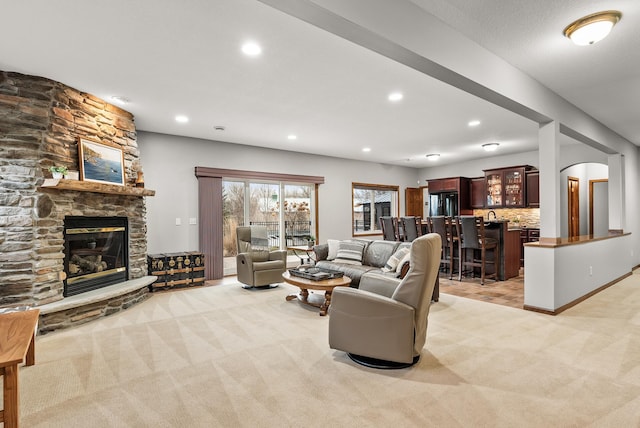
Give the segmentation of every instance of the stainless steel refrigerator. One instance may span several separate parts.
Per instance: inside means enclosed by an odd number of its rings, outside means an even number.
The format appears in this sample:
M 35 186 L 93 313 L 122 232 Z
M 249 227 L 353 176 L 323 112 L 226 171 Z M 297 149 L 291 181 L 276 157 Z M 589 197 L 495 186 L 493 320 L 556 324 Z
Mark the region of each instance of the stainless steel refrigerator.
M 429 194 L 429 216 L 444 216 L 453 217 L 458 216 L 459 211 L 458 208 L 458 192 L 446 192 L 442 193 Z

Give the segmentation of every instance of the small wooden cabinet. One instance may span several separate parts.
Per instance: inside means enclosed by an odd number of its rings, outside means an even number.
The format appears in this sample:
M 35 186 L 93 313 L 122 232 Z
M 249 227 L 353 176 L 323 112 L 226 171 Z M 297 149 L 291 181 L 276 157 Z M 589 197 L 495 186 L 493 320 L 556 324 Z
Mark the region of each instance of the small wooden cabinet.
M 457 192 L 460 191 L 460 183 L 463 178 L 461 177 L 456 177 L 454 178 L 448 178 L 432 180 L 428 180 L 428 185 L 429 193 Z
M 471 208 L 476 209 L 480 209 L 485 207 L 485 177 L 478 177 L 470 179 L 470 204 Z
M 527 193 L 526 191 L 527 206 L 535 208 L 539 207 L 540 203 L 539 192 L 539 171 L 535 170 L 536 171 L 528 171 L 526 174 L 526 183 Z
M 522 208 L 527 206 L 526 191 L 526 172 L 532 170 L 533 167 L 527 165 L 514 167 L 489 170 L 485 170 L 486 188 L 486 208 Z

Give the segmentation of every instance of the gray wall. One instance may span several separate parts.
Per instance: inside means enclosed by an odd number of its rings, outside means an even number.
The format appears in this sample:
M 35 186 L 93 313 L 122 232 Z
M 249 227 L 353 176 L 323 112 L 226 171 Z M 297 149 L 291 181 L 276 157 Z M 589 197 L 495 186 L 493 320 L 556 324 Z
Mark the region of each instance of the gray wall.
M 205 140 L 151 133 L 140 131 L 138 135 L 138 144 L 145 176 L 146 187 L 156 191 L 156 196 L 147 198 L 148 252 L 153 253 L 198 250 L 198 225 L 189 225 L 189 218 L 198 218 L 197 180 L 193 170 L 197 166 L 325 176 L 325 183 L 319 187 L 319 242 L 326 242 L 327 238 L 343 239 L 351 237 L 351 182 L 358 182 L 395 185 L 400 186 L 400 213 L 404 214 L 404 188 L 425 185 L 427 179 L 457 176 L 484 176 L 483 169 L 527 164 L 538 167 L 538 151 L 506 156 L 494 156 L 464 163 L 419 169 L 356 161 Z M 625 158 L 626 231 L 636 234 L 637 230 L 636 209 L 638 205 L 638 184 L 640 180 L 638 148 L 628 149 Z M 606 154 L 581 144 L 561 145 L 560 158 L 561 168 L 583 162 L 608 163 Z M 632 243 L 634 264 L 640 263 L 640 240 L 633 236 Z M 175 219 L 180 218 L 183 225 L 175 226 Z
M 194 170 L 197 166 L 319 176 L 325 176 L 325 184 L 319 185 L 319 242 L 326 242 L 328 238 L 343 239 L 351 237 L 351 183 L 355 182 L 394 185 L 400 186 L 400 213 L 404 214 L 404 188 L 417 186 L 418 169 L 283 151 L 139 131 L 138 143 L 145 180 L 145 187 L 156 191 L 156 196 L 147 198 L 148 252 L 155 253 L 198 250 L 198 225 L 189 225 L 189 218 L 198 218 L 198 188 Z M 181 225 L 176 227 L 176 218 L 181 219 Z

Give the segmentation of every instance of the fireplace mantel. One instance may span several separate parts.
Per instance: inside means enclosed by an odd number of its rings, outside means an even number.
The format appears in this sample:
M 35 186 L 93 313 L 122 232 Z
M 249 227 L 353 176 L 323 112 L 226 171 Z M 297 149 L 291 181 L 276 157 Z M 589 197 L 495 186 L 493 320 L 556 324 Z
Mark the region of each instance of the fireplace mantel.
M 91 182 L 75 180 L 61 179 L 45 179 L 41 187 L 50 189 L 67 190 L 108 194 L 113 194 L 131 196 L 137 196 L 141 197 L 148 196 L 155 196 L 155 190 L 135 187 L 115 185 Z

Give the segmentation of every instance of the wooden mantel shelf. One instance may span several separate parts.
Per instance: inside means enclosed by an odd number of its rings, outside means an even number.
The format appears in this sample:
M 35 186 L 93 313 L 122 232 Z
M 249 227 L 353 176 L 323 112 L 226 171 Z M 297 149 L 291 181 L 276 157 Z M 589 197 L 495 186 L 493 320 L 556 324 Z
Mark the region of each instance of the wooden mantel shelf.
M 63 179 L 45 179 L 41 187 L 45 188 L 63 190 L 70 190 L 84 192 L 90 192 L 108 194 L 112 194 L 143 197 L 144 196 L 154 196 L 156 191 L 143 188 L 107 184 L 84 181 Z

